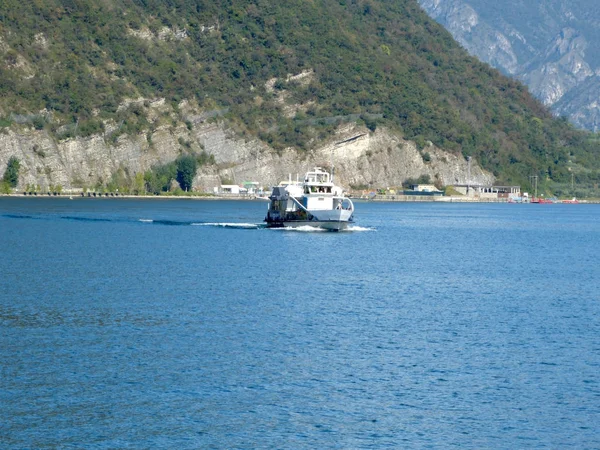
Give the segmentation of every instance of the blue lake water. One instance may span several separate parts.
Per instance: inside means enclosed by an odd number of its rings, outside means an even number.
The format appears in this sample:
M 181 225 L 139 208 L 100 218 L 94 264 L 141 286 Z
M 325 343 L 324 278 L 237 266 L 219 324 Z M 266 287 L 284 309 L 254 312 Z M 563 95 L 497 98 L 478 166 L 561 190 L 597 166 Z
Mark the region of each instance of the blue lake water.
M 171 200 L 0 198 L 0 447 L 8 449 L 39 448 L 308 448 L 354 449 L 359 448 L 600 448 L 600 205 L 561 205 L 356 203 L 356 228 L 340 233 L 270 230 L 257 227 L 267 211 L 265 202 Z

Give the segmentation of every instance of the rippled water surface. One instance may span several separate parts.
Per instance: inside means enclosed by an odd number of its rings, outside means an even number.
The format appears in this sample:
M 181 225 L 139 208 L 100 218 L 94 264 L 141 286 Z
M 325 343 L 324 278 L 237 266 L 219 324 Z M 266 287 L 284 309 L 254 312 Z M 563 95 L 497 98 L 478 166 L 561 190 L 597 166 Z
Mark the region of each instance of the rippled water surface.
M 0 448 L 342 448 L 600 448 L 600 205 L 389 204 L 357 203 L 355 229 L 340 233 L 271 230 L 258 227 L 266 211 L 265 202 L 97 199 L 0 199 Z

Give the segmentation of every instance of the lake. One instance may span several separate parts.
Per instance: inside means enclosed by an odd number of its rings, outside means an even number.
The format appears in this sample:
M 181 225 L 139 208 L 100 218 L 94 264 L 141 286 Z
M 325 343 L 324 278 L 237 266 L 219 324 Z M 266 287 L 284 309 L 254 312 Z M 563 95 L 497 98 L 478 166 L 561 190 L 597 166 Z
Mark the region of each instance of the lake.
M 65 199 L 0 197 L 0 447 L 5 449 L 50 448 L 314 449 L 403 448 L 600 448 L 600 205 L 389 203 L 357 202 L 353 229 L 339 233 L 262 229 L 267 203 L 260 201 L 208 201 L 161 199 Z

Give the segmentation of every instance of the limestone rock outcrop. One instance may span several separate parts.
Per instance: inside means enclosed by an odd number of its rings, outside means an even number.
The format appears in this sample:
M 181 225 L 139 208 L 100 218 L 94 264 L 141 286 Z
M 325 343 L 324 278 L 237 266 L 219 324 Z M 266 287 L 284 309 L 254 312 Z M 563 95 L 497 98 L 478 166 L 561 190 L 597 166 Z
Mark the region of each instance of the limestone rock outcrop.
M 468 180 L 468 163 L 462 155 L 451 154 L 431 145 L 419 151 L 415 144 L 384 128 L 372 132 L 363 126 L 348 124 L 341 126 L 333 138 L 309 152 L 299 152 L 291 147 L 278 153 L 259 140 L 248 140 L 236 134 L 224 121 L 203 121 L 187 126 L 183 124 L 158 127 L 154 132 L 132 136 L 123 135 L 114 141 L 102 135 L 57 140 L 44 130 L 30 128 L 18 130 L 4 129 L 0 134 L 0 172 L 5 168 L 10 157 L 15 155 L 21 163 L 19 189 L 37 185 L 42 191 L 59 185 L 66 190 L 80 188 L 93 189 L 98 186 L 107 184 L 119 170 L 131 179 L 155 165 L 173 161 L 184 151 L 204 151 L 214 157 L 215 164 L 201 167 L 194 180 L 194 190 L 211 192 L 226 180 L 238 184 L 246 181 L 254 181 L 268 187 L 292 176 L 301 176 L 313 166 L 335 167 L 336 181 L 347 188 L 357 186 L 372 188 L 399 186 L 407 179 L 426 175 L 441 185 L 470 183 L 489 184 L 494 181 L 493 175 L 484 171 L 473 161 L 470 169 L 471 179 Z

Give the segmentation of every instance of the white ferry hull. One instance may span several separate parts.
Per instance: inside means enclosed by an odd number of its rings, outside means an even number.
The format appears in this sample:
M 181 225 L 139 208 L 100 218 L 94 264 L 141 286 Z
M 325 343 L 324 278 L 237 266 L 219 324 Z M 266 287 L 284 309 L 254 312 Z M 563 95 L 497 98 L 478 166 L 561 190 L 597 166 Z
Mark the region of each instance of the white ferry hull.
M 331 231 L 342 231 L 346 229 L 353 222 L 349 221 L 341 222 L 343 221 L 299 221 L 267 222 L 267 228 L 293 228 L 308 227 L 319 228 Z

